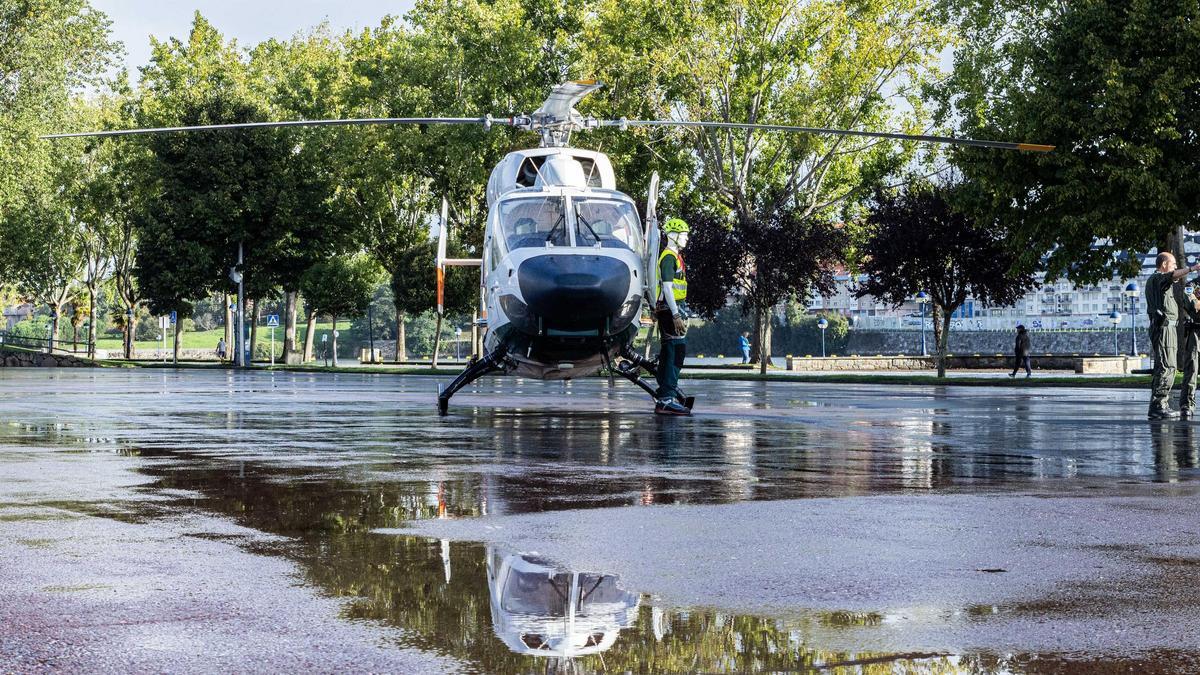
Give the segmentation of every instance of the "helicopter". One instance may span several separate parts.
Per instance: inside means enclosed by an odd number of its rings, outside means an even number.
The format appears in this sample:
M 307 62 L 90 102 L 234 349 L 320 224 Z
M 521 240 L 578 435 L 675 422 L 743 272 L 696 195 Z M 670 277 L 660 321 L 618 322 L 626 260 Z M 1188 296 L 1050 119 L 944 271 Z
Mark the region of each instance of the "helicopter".
M 517 653 L 539 657 L 575 658 L 603 652 L 613 646 L 621 630 L 631 628 L 636 621 L 640 604 L 640 594 L 622 588 L 618 577 L 565 569 L 535 553 L 517 553 L 489 546 L 486 551 L 486 568 L 493 630 L 509 649 Z
M 259 128 L 415 124 L 506 126 L 539 134 L 539 147 L 510 152 L 493 168 L 486 189 L 488 212 L 480 258 L 447 257 L 447 201 L 442 202 L 437 238 L 436 271 L 438 315 L 444 315 L 445 269 L 457 266 L 479 267 L 484 351 L 436 395 L 439 416 L 447 415 L 451 396 L 481 377 L 497 373 L 544 380 L 568 380 L 593 374 L 604 368 L 632 382 L 654 398 L 657 389 L 641 372 L 653 375 L 658 364 L 633 350 L 643 307 L 653 308 L 657 297 L 657 267 L 661 237 L 656 213 L 659 177 L 652 175 L 642 221 L 634 199 L 617 189 L 613 165 L 602 152 L 569 147 L 572 133 L 602 128 L 663 127 L 710 128 L 865 137 L 1048 153 L 1054 146 L 927 135 L 752 123 L 670 120 L 599 119 L 579 114 L 575 104 L 604 85 L 591 79 L 558 83 L 534 113 L 502 117 L 363 118 L 242 123 L 54 134 L 42 138 L 60 138 Z M 690 413 L 695 398 L 679 394 L 679 401 Z

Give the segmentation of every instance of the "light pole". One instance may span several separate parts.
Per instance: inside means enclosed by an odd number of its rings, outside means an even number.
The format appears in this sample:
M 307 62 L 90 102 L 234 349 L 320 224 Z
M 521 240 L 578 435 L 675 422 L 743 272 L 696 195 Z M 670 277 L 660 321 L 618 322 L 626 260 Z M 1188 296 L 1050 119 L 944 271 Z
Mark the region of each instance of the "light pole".
M 826 318 L 821 317 L 816 324 L 821 331 L 821 337 L 822 357 L 825 359 L 826 355 L 825 332 L 829 324 Z
M 247 365 L 245 351 L 246 347 L 245 340 L 245 317 L 244 308 L 245 304 L 243 276 L 241 270 L 243 263 L 243 244 L 239 241 L 237 264 L 230 269 L 228 277 L 237 285 L 236 318 L 236 334 L 234 338 L 235 360 L 235 366 L 242 369 Z
M 1137 345 L 1136 336 L 1137 330 L 1136 326 L 1137 314 L 1137 299 L 1139 292 L 1139 288 L 1136 281 L 1132 281 L 1124 288 L 1124 293 L 1129 299 L 1130 304 L 1131 326 L 1131 341 L 1130 356 L 1137 356 Z
M 921 310 L 921 342 L 922 356 L 927 356 L 926 329 L 925 330 L 926 307 L 929 300 L 927 293 L 921 291 L 915 296 Z
M 1119 332 L 1118 327 L 1122 319 L 1120 312 L 1115 309 L 1109 314 L 1109 319 L 1112 323 L 1114 327 L 1114 356 L 1119 356 L 1120 352 L 1118 342 L 1118 336 Z

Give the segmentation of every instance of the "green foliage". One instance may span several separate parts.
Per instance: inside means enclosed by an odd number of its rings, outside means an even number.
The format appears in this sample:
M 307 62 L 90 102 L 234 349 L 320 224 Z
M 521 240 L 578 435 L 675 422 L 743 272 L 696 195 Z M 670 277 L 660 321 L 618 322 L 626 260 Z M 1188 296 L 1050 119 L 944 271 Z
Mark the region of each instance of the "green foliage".
M 1045 255 L 1048 275 L 1085 283 L 1110 278 L 1113 271 L 1133 275 L 1140 261 L 1122 254 L 1167 246 L 1179 227 L 1196 229 L 1200 215 L 1200 146 L 1195 133 L 1200 123 L 1200 6 L 1193 0 L 1086 0 L 1079 2 L 949 0 L 951 18 L 963 25 L 964 41 L 956 56 L 953 74 L 938 91 L 945 115 L 955 114 L 966 134 L 1057 145 L 1057 151 L 1047 154 L 1004 153 L 963 149 L 954 156 L 968 182 L 977 187 L 971 207 L 980 218 L 998 221 L 1019 250 L 1023 267 L 1033 266 Z
M 374 291 L 382 278 L 382 271 L 374 260 L 363 254 L 357 254 L 350 256 L 337 256 L 313 266 L 301 279 L 300 290 L 313 311 L 321 315 L 343 318 L 354 318 L 362 315 L 370 304 Z
M 56 148 L 36 137 L 65 126 L 70 92 L 83 85 L 95 84 L 112 64 L 117 48 L 109 39 L 109 21 L 104 14 L 91 8 L 86 0 L 0 0 L 0 225 L 6 232 L 12 225 L 9 221 L 10 210 L 26 201 L 28 187 L 47 181 Z

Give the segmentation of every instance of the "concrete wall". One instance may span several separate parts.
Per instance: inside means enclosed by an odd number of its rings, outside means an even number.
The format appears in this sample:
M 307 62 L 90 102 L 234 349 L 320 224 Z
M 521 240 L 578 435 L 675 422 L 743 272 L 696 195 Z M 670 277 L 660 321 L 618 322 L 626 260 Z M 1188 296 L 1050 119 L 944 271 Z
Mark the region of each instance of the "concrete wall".
M 934 357 L 890 356 L 845 356 L 841 357 L 790 357 L 786 359 L 786 370 L 799 372 L 842 371 L 931 371 L 937 369 Z M 1143 359 L 1134 357 L 1103 357 L 1056 355 L 1031 357 L 1032 368 L 1042 370 L 1071 371 L 1084 374 L 1128 374 L 1143 367 Z M 1015 364 L 1012 356 L 953 356 L 947 359 L 947 368 L 951 370 L 1011 370 Z
M 36 352 L 11 349 L 0 349 L 0 367 L 95 367 L 95 362 L 65 354 L 48 354 Z
M 1049 354 L 1113 355 L 1114 345 L 1113 331 L 1030 331 L 1032 354 Z M 848 336 L 847 350 L 850 354 L 867 355 L 919 354 L 921 349 L 921 332 L 906 330 L 883 331 L 851 329 Z M 1015 331 L 965 331 L 955 332 L 950 333 L 949 354 L 1012 354 L 1015 339 Z M 1128 354 L 1130 347 L 1130 330 L 1119 332 L 1118 344 L 1121 354 Z M 1144 331 L 1139 331 L 1137 338 L 1139 354 L 1149 350 L 1148 338 Z M 930 331 L 925 334 L 930 354 L 934 351 L 934 334 Z

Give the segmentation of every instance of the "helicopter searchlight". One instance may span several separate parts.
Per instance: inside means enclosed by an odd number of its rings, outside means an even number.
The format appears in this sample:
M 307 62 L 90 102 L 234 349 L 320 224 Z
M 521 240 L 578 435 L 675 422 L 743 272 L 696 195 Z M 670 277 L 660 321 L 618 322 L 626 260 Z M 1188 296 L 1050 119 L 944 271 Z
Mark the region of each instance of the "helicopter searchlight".
M 1046 145 L 862 130 L 709 121 L 602 119 L 581 115 L 574 105 L 603 85 L 589 80 L 560 83 L 534 113 L 514 116 L 370 118 L 282 121 L 117 130 L 47 135 L 45 139 L 94 136 L 119 136 L 211 130 L 291 127 L 416 124 L 505 126 L 538 133 L 541 147 L 510 152 L 491 172 L 486 191 L 488 210 L 481 258 L 449 258 L 446 254 L 448 205 L 443 201 L 438 232 L 436 275 L 439 317 L 444 311 L 444 270 L 450 266 L 478 266 L 485 321 L 484 353 L 437 394 L 438 413 L 445 416 L 451 396 L 483 375 L 499 373 L 541 379 L 571 379 L 592 374 L 607 366 L 654 397 L 655 388 L 641 373 L 653 374 L 657 364 L 633 351 L 643 304 L 655 302 L 654 278 L 660 240 L 656 214 L 658 175 L 652 175 L 643 223 L 633 199 L 617 189 L 611 161 L 600 152 L 569 147 L 572 133 L 600 128 L 662 127 L 713 128 L 891 139 L 1031 152 L 1050 152 L 1055 147 Z M 681 403 L 690 409 L 694 398 L 681 395 Z

